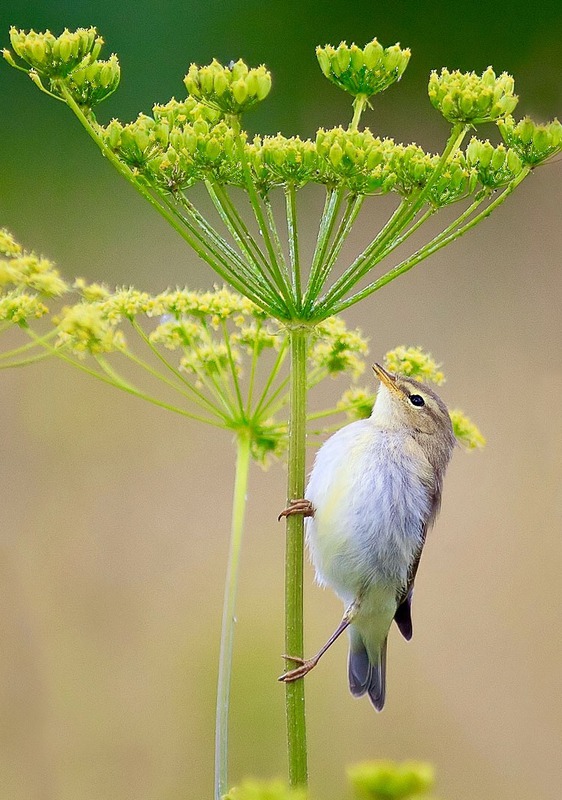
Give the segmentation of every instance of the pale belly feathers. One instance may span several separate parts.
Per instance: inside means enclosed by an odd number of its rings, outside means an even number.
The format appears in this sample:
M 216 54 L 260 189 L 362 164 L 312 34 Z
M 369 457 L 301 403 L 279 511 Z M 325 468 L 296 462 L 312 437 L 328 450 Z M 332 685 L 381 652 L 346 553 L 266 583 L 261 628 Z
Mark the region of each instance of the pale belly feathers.
M 371 419 L 351 423 L 331 437 L 318 452 L 305 495 L 315 507 L 315 516 L 306 520 L 307 541 L 319 583 L 331 585 L 345 602 L 349 603 L 362 592 L 393 595 L 406 585 L 409 569 L 422 544 L 423 527 L 430 515 L 431 501 L 428 487 L 431 483 L 431 468 L 421 449 L 407 432 L 378 428 Z

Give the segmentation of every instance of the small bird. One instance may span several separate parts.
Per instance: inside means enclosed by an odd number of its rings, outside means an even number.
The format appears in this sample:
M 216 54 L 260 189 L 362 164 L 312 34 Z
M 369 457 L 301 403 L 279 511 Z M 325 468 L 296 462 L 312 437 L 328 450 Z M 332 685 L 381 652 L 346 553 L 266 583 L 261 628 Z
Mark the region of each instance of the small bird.
M 437 516 L 440 505 L 444 474 L 456 442 L 447 408 L 433 390 L 415 380 L 388 372 L 376 363 L 372 368 L 381 383 L 370 418 L 346 425 L 327 440 L 317 453 L 304 498 L 291 502 L 279 517 L 302 513 L 306 518 L 306 538 L 318 583 L 332 587 L 345 604 L 346 610 L 340 625 L 319 652 L 311 660 L 285 656 L 299 666 L 281 675 L 279 681 L 294 681 L 306 675 L 344 630 L 349 629 L 350 646 L 348 668 L 350 692 L 356 697 L 367 694 L 378 712 L 384 707 L 387 637 L 393 619 L 406 640 L 412 637 L 411 605 L 415 578 L 427 532 Z

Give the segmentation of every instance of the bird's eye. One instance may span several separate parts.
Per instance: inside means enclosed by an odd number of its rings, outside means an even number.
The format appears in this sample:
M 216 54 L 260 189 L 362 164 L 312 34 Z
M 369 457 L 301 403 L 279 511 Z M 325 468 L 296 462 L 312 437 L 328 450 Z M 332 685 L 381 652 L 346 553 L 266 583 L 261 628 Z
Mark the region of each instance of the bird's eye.
M 413 405 L 417 407 L 421 407 L 425 405 L 425 402 L 422 396 L 417 394 L 413 394 L 409 396 L 409 399 L 412 404 Z

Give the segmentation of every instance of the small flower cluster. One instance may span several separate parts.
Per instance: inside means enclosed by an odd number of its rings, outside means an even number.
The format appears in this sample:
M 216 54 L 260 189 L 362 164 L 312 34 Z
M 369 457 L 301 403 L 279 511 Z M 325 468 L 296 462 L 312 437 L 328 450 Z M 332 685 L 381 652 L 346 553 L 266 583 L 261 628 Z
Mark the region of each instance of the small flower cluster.
M 320 323 L 316 328 L 313 341 L 310 348 L 309 357 L 312 366 L 323 369 L 332 376 L 342 372 L 349 372 L 353 378 L 360 377 L 366 365 L 361 357 L 367 355 L 368 351 L 367 341 L 358 330 L 349 330 L 342 319 L 338 317 L 331 317 Z
M 111 149 L 127 164 L 146 178 L 149 183 L 169 191 L 187 188 L 198 180 L 204 179 L 210 174 L 222 183 L 240 184 L 241 180 L 241 168 L 234 155 L 235 145 L 233 130 L 222 121 L 215 111 L 195 101 L 180 103 L 172 99 L 166 106 L 155 106 L 153 117 L 141 113 L 134 122 L 124 125 L 114 118 L 102 132 L 102 136 Z
M 474 169 L 482 186 L 492 191 L 508 184 L 520 174 L 523 168 L 523 163 L 515 150 L 507 149 L 502 143 L 495 148 L 488 140 L 482 141 L 472 137 L 466 151 L 467 163 Z
M 479 124 L 504 118 L 511 114 L 518 102 L 518 98 L 514 93 L 514 82 L 512 77 L 504 72 L 498 78 L 491 66 L 480 76 L 473 72 L 463 73 L 457 70 L 451 72 L 445 68 L 439 73 L 432 71 L 428 87 L 430 101 L 450 123 Z
M 339 127 L 329 130 L 319 129 L 316 138 L 316 150 L 324 165 L 323 182 L 346 185 L 354 194 L 371 194 L 387 192 L 395 188 L 396 176 L 391 163 L 397 147 L 392 139 L 381 139 L 373 135 L 369 129 L 361 131 L 351 131 Z
M 107 98 L 117 89 L 120 79 L 120 67 L 116 56 L 112 55 L 106 62 L 97 59 L 104 41 L 93 27 L 88 29 L 80 28 L 72 32 L 65 29 L 61 35 L 56 37 L 49 31 L 38 33 L 32 30 L 27 32 L 12 27 L 10 31 L 10 38 L 14 53 L 4 48 L 3 56 L 11 65 L 29 73 L 42 89 L 44 81 L 50 92 L 64 99 L 60 81 L 64 81 L 66 87 L 80 106 L 91 108 Z M 27 66 L 23 66 L 15 61 L 14 55 L 22 61 Z
M 266 192 L 274 186 L 291 184 L 297 187 L 319 179 L 321 166 L 317 150 L 313 142 L 296 137 L 287 138 L 279 134 L 271 137 L 256 137 L 246 150 L 251 168 L 255 177 L 256 184 L 261 190 Z
M 508 147 L 512 148 L 519 157 L 523 163 L 532 167 L 544 161 L 562 150 L 562 125 L 557 118 L 548 123 L 542 125 L 535 123 L 531 118 L 525 117 L 516 124 L 514 118 L 510 116 L 497 122 L 501 134 Z
M 445 381 L 445 377 L 441 369 L 442 365 L 436 362 L 430 353 L 425 352 L 421 347 L 412 347 L 399 346 L 387 352 L 384 357 L 384 365 L 391 372 L 396 373 L 422 381 L 430 382 L 436 385 L 442 385 Z
M 398 44 L 385 48 L 375 38 L 362 49 L 354 44 L 348 46 L 344 41 L 336 48 L 330 45 L 316 48 L 317 59 L 323 74 L 332 82 L 355 97 L 360 95 L 369 97 L 384 90 L 400 79 L 408 64 L 411 55 L 409 49 L 402 49 Z
M 189 94 L 196 99 L 209 105 L 227 115 L 238 115 L 250 109 L 267 97 L 271 88 L 271 75 L 264 65 L 257 68 L 249 68 L 241 59 L 225 67 L 214 59 L 210 65 L 201 67 L 192 63 L 184 80 L 185 85 Z
M 450 415 L 454 433 L 458 441 L 465 446 L 468 450 L 479 449 L 483 448 L 486 444 L 486 440 L 476 425 L 459 409 L 451 409 Z
M 434 770 L 430 764 L 422 762 L 406 762 L 399 764 L 389 761 L 375 761 L 355 765 L 347 770 L 348 779 L 358 800 L 409 800 L 420 795 L 426 795 L 433 788 L 435 781 Z
M 48 308 L 41 299 L 57 297 L 66 292 L 68 288 L 51 261 L 24 250 L 8 231 L 0 228 L 0 320 L 21 324 L 31 318 L 39 318 L 48 313 Z

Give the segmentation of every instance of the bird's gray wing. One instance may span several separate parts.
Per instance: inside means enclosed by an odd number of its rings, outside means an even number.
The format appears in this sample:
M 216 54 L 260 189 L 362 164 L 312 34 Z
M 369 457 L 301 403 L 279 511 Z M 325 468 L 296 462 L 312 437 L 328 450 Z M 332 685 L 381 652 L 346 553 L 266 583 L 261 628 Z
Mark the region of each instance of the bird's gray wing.
M 424 526 L 423 537 L 422 543 L 409 569 L 407 586 L 402 590 L 397 599 L 397 608 L 394 616 L 394 620 L 404 638 L 408 641 L 412 638 L 413 630 L 411 611 L 415 578 L 421 557 L 427 526 Z

